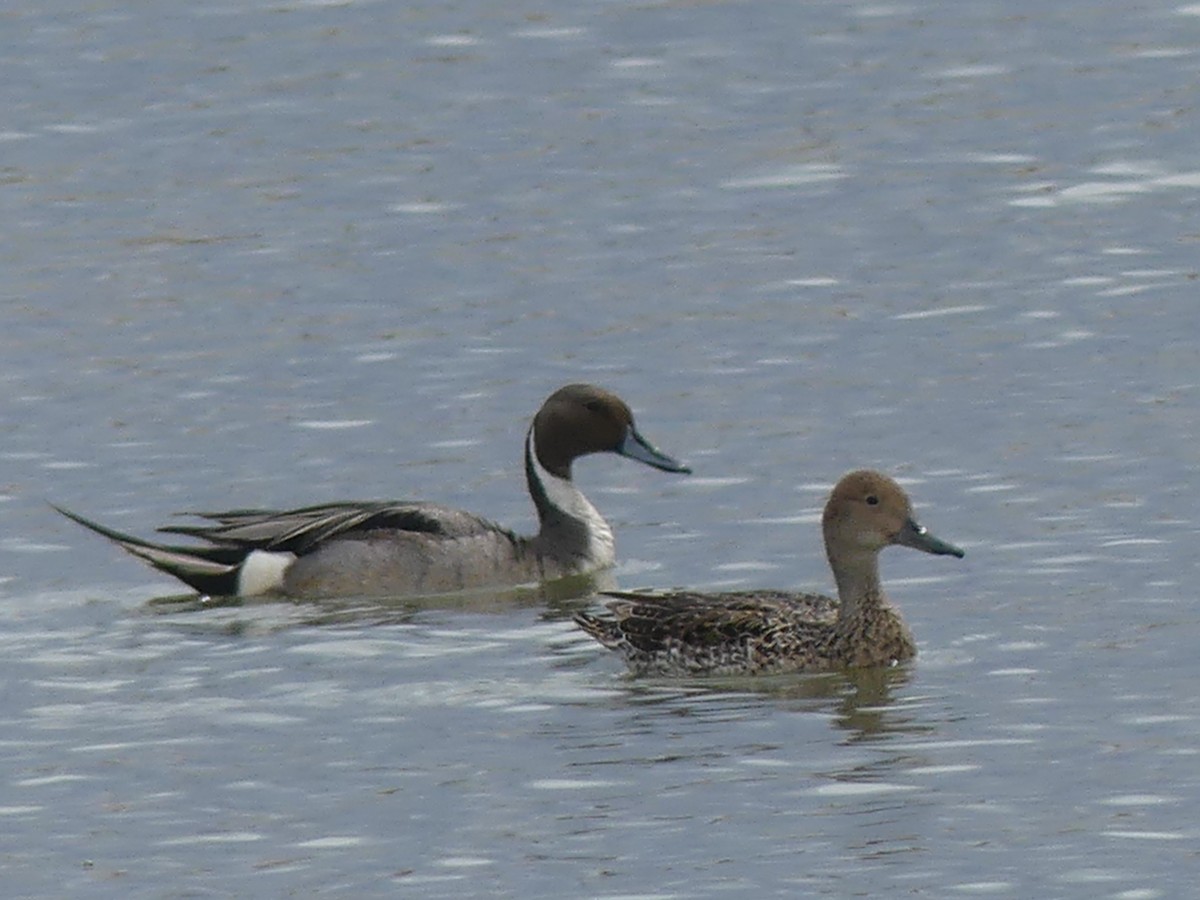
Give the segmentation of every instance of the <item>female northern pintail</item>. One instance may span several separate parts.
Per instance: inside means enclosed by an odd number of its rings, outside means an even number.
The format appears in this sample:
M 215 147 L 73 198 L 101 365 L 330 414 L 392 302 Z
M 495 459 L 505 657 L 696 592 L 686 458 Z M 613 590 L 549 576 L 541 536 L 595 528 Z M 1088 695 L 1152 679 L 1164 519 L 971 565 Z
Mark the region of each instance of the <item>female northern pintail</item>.
M 521 536 L 473 514 L 421 501 L 337 503 L 285 511 L 247 510 L 196 514 L 215 524 L 161 527 L 158 531 L 200 538 L 210 546 L 161 545 L 123 534 L 60 508 L 72 520 L 118 543 L 123 549 L 207 595 L 283 594 L 295 597 L 417 595 L 546 581 L 605 568 L 615 563 L 613 531 L 571 480 L 572 461 L 594 452 L 612 452 L 668 472 L 689 473 L 690 469 L 655 448 L 637 432 L 630 407 L 613 393 L 591 385 L 572 383 L 551 394 L 534 417 L 525 440 L 524 464 L 527 483 L 541 526 L 536 536 Z
M 911 658 L 917 652 L 910 630 L 882 592 L 877 554 L 893 543 L 932 553 L 963 557 L 964 551 L 931 535 L 914 520 L 909 499 L 898 483 L 880 472 L 864 470 L 847 473 L 832 490 L 822 517 L 826 553 L 837 585 L 838 597 L 773 591 L 750 591 L 710 594 L 691 592 L 608 592 L 611 618 L 580 614 L 575 621 L 604 646 L 621 652 L 635 674 L 681 675 L 686 674 L 749 675 L 888 665 Z

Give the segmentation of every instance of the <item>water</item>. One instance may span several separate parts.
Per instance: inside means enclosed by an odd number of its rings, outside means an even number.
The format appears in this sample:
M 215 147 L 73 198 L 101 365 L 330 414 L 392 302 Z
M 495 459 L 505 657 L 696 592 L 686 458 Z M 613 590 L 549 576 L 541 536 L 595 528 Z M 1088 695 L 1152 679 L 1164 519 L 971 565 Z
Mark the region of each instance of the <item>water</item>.
M 1200 65 L 1200 7 L 1174 4 L 627 4 L 192 3 L 186 6 L 60 3 L 10 6 L 3 31 L 0 316 L 0 859 L 7 896 L 920 896 L 1175 897 L 1195 884 L 1200 620 L 1194 604 L 1199 361 L 1195 339 L 1197 124 L 1191 89 Z M 918 660 L 898 672 L 740 682 L 638 682 L 569 623 L 575 602 L 561 596 L 473 597 L 452 604 L 260 603 L 222 609 L 153 601 L 179 588 L 52 513 L 47 499 L 140 534 L 178 510 L 395 497 L 433 498 L 530 529 L 518 458 L 526 421 L 549 391 L 570 380 L 596 380 L 628 398 L 649 438 L 697 469 L 684 479 L 605 457 L 581 462 L 576 479 L 617 530 L 621 584 L 829 588 L 815 522 L 827 489 L 848 468 L 879 465 L 907 484 L 925 525 L 969 552 L 963 562 L 888 550 L 883 575 L 921 644 Z

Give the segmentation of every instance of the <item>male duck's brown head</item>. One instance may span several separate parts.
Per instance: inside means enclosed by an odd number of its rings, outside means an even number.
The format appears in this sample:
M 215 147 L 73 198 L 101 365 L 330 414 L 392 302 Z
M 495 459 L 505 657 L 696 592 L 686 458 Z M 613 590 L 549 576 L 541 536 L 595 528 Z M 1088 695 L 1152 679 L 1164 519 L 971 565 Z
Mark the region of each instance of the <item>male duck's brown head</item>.
M 597 452 L 612 452 L 668 472 L 689 473 L 691 469 L 658 450 L 638 433 L 631 410 L 623 400 L 611 392 L 590 384 L 570 384 L 559 389 L 547 399 L 535 417 L 531 429 L 538 460 L 546 471 L 560 478 L 571 479 L 571 463 L 578 457 Z

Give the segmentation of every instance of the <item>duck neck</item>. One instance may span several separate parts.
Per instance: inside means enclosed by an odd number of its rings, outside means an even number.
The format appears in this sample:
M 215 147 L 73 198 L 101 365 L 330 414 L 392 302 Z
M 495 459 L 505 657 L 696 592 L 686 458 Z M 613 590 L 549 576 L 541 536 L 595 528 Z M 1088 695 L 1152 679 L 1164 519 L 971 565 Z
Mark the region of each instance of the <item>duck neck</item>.
M 837 586 L 840 605 L 839 619 L 845 621 L 868 612 L 881 610 L 889 606 L 882 589 L 876 552 L 862 552 L 849 556 L 829 554 L 829 561 Z
M 540 526 L 536 541 L 539 554 L 567 562 L 576 570 L 587 570 L 612 566 L 615 561 L 615 542 L 610 526 L 571 480 L 569 466 L 564 474 L 554 474 L 542 465 L 537 452 L 534 426 L 527 433 L 525 448 L 525 469 L 528 489 L 537 511 Z
M 916 652 L 916 644 L 909 629 L 896 609 L 888 602 L 880 584 L 877 553 L 866 553 L 854 558 L 830 559 L 838 586 L 840 605 L 833 643 L 834 655 L 840 664 L 851 667 L 869 667 L 894 664 L 912 657 Z

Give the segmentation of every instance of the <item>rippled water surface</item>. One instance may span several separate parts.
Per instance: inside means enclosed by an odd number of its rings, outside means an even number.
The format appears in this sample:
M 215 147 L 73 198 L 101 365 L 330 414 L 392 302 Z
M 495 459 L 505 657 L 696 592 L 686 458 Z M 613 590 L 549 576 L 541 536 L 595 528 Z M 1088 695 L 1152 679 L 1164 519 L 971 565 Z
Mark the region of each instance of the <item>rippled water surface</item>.
M 1200 6 L 1150 3 L 557 3 L 549 6 L 408 2 L 127 4 L 11 3 L 3 18 L 0 287 L 0 864 L 7 896 L 219 897 L 272 896 L 897 896 L 1182 897 L 1194 890 L 1200 841 L 1200 615 L 1197 611 L 1200 352 L 1197 336 Z M 48 500 L 141 534 L 179 510 L 412 496 L 443 501 L 531 530 L 519 455 L 527 419 L 555 386 L 583 379 L 609 385 L 631 402 L 645 436 L 696 468 L 686 479 L 607 457 L 581 461 L 575 477 L 617 530 L 620 584 L 829 588 L 816 522 L 828 487 L 848 468 L 880 466 L 903 480 L 930 530 L 967 548 L 964 561 L 888 550 L 883 574 L 922 648 L 915 663 L 886 673 L 722 682 L 637 681 L 571 625 L 570 612 L 593 601 L 533 592 L 436 602 L 208 605 L 166 599 L 180 588 L 53 513 Z

